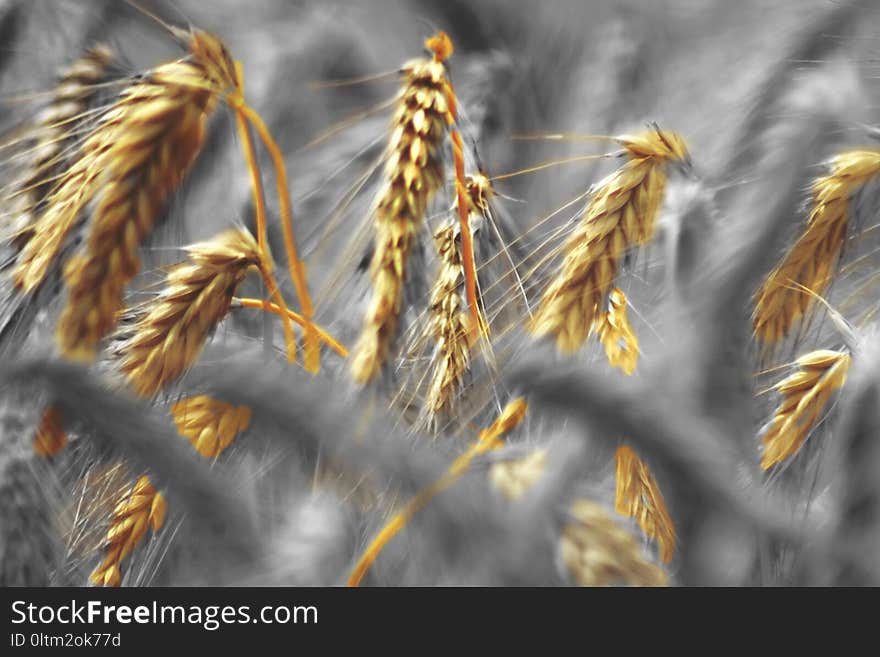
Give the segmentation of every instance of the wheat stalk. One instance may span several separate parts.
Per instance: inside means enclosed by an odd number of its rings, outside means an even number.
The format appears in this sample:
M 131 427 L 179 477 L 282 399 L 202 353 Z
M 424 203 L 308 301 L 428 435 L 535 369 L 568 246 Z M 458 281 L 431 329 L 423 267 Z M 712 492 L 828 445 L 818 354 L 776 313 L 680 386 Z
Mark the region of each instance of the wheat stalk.
M 75 143 L 77 133 L 86 118 L 89 104 L 95 93 L 94 85 L 100 82 L 113 58 L 113 54 L 109 47 L 98 43 L 62 72 L 53 91 L 51 103 L 37 115 L 33 128 L 36 138 L 27 172 L 16 185 L 15 199 L 10 226 L 11 241 L 16 252 L 20 252 L 34 234 L 34 224 L 45 199 L 55 184 L 55 179 L 62 171 L 66 156 L 65 151 Z
M 766 470 L 788 459 L 797 453 L 818 422 L 833 393 L 844 385 L 851 362 L 850 353 L 827 350 L 816 350 L 795 360 L 795 370 L 788 376 L 773 387 L 781 397 L 780 403 L 772 419 L 764 429 L 762 438 L 763 450 L 761 466 Z
M 216 90 L 233 86 L 235 77 L 231 61 L 196 57 L 200 51 L 195 50 L 191 59 L 162 64 L 122 94 L 92 138 L 104 144 L 103 152 L 91 166 L 101 167 L 104 171 L 83 253 L 72 257 L 63 270 L 69 296 L 60 317 L 56 336 L 62 352 L 69 358 L 84 360 L 93 358 L 98 342 L 114 328 L 124 289 L 140 268 L 138 246 L 151 231 L 167 198 L 178 188 L 203 144 L 207 119 L 217 104 Z M 85 158 L 89 158 L 87 141 Z
M 56 455 L 68 443 L 68 438 L 64 429 L 61 411 L 56 406 L 49 406 L 44 412 L 36 430 L 34 442 L 34 451 L 37 455 L 47 457 Z
M 437 414 L 450 407 L 463 382 L 463 377 L 469 366 L 470 354 L 470 316 L 463 312 L 463 302 L 459 291 L 464 277 L 461 256 L 454 226 L 447 226 L 438 230 L 434 237 L 439 260 L 438 274 L 432 290 L 430 310 L 432 331 L 436 342 L 436 349 L 429 387 L 426 397 L 426 404 L 430 413 Z
M 246 406 L 235 406 L 212 398 L 206 395 L 200 395 L 180 400 L 171 406 L 171 414 L 179 433 L 190 441 L 197 452 L 205 458 L 215 459 L 230 445 L 237 435 L 243 432 L 248 428 L 251 418 L 251 409 Z
M 667 178 L 666 167 L 671 161 L 689 167 L 689 157 L 685 143 L 676 133 L 662 131 L 656 127 L 633 137 L 618 138 L 630 160 L 601 183 L 584 210 L 582 219 L 564 246 L 565 257 L 561 267 L 546 289 L 529 328 L 535 336 L 553 336 L 560 351 L 570 353 L 577 351 L 585 342 L 615 280 L 624 254 L 631 248 L 648 243 L 653 237 L 657 215 L 665 192 Z
M 656 540 L 662 561 L 669 563 L 673 558 L 676 540 L 674 526 L 656 481 L 648 467 L 630 447 L 622 446 L 616 450 L 616 485 L 615 510 L 622 515 L 635 518 L 642 530 L 648 538 Z
M 772 270 L 758 292 L 753 315 L 753 327 L 756 335 L 762 342 L 773 343 L 783 339 L 799 319 L 809 311 L 817 295 L 822 296 L 832 281 L 847 236 L 850 197 L 880 172 L 880 151 L 858 150 L 841 153 L 830 161 L 828 174 L 815 180 L 812 187 L 812 208 L 804 231 L 776 268 Z
M 363 552 L 348 579 L 348 586 L 354 587 L 358 586 L 369 569 L 388 542 L 420 511 L 438 494 L 447 489 L 459 480 L 467 471 L 475 458 L 492 450 L 500 448 L 503 444 L 502 438 L 520 425 L 525 417 L 528 408 L 524 399 L 518 398 L 508 403 L 493 423 L 481 431 L 477 441 L 471 444 L 468 450 L 458 457 L 440 479 L 418 492 L 380 531 Z
M 665 586 L 667 582 L 666 573 L 656 565 L 646 560 L 638 543 L 631 533 L 617 524 L 601 505 L 581 498 L 573 503 L 570 513 L 572 521 L 563 528 L 560 544 L 561 559 L 574 579 L 581 587 L 606 586 L 623 583 L 634 586 Z
M 122 581 L 121 564 L 132 552 L 145 536 L 149 526 L 156 533 L 163 525 L 166 509 L 165 497 L 154 489 L 147 476 L 142 475 L 127 494 L 117 505 L 113 513 L 113 518 L 105 540 L 105 559 L 91 574 L 90 581 L 96 585 L 116 587 L 120 586 Z
M 603 346 L 609 363 L 614 367 L 619 367 L 626 375 L 631 375 L 636 369 L 639 353 L 639 347 L 637 338 L 630 325 L 627 316 L 627 300 L 625 294 L 618 288 L 613 288 L 608 295 L 608 307 L 605 313 L 601 314 L 596 321 L 596 331 L 598 339 Z
M 118 348 L 117 353 L 121 368 L 134 391 L 141 396 L 153 396 L 169 383 L 177 379 L 195 362 L 211 332 L 228 313 L 236 287 L 245 277 L 251 267 L 263 268 L 257 241 L 244 229 L 229 229 L 212 240 L 188 246 L 189 258 L 169 269 L 163 290 L 138 313 L 129 335 Z

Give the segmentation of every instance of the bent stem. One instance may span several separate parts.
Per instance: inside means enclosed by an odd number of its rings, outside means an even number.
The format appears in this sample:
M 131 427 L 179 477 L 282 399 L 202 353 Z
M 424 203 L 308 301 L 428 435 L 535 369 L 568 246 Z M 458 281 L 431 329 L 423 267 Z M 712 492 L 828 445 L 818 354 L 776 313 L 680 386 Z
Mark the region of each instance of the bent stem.
M 467 472 L 474 458 L 504 445 L 501 438 L 519 425 L 525 416 L 527 405 L 523 399 L 518 398 L 508 404 L 494 423 L 480 432 L 478 439 L 463 454 L 456 458 L 444 475 L 437 481 L 416 493 L 407 505 L 384 526 L 368 546 L 352 571 L 347 582 L 348 587 L 357 587 L 388 542 L 420 511 L 437 495 L 452 486 L 461 476 Z
M 257 167 L 249 132 L 242 129 L 242 125 L 247 121 L 254 127 L 273 160 L 285 248 L 287 255 L 289 272 L 302 308 L 302 314 L 306 321 L 304 342 L 305 346 L 304 366 L 308 372 L 317 373 L 320 369 L 320 342 L 312 322 L 314 312 L 306 281 L 305 266 L 298 256 L 293 230 L 288 181 L 283 155 L 263 120 L 246 102 L 243 95 L 243 70 L 240 62 L 236 62 L 236 72 L 238 87 L 235 91 L 227 95 L 227 101 L 236 113 L 239 130 L 250 145 L 250 153 L 245 152 L 250 166 Z M 258 208 L 258 243 L 265 238 L 265 207 L 262 207 L 262 233 L 260 233 L 260 217 Z M 252 169 L 252 178 L 257 175 Z M 290 318 L 282 317 L 286 322 Z
M 314 312 L 306 281 L 305 265 L 298 256 L 294 233 L 287 175 L 282 152 L 272 137 L 262 119 L 249 107 L 245 105 L 242 110 L 256 130 L 271 156 L 276 174 L 276 184 L 278 193 L 282 227 L 290 275 L 299 297 L 303 316 L 307 322 L 304 339 L 305 351 L 305 367 L 307 371 L 314 373 L 320 372 L 320 346 L 318 335 L 312 322 Z
M 304 317 L 294 311 L 289 309 L 285 310 L 278 305 L 266 300 L 250 298 L 234 298 L 233 302 L 244 308 L 253 308 L 262 310 L 273 313 L 283 318 L 286 316 L 295 323 L 305 328 L 311 324 Z M 343 358 L 347 358 L 349 353 L 346 347 L 319 326 L 313 325 L 320 339 Z

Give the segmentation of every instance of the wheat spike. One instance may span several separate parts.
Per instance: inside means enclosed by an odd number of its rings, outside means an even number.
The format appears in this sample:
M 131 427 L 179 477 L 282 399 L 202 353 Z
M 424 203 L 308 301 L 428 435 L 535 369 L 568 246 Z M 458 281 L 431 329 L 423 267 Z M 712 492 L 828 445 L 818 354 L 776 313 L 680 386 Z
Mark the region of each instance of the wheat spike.
M 44 200 L 55 184 L 54 179 L 62 170 L 66 158 L 65 151 L 75 143 L 78 130 L 84 121 L 89 104 L 95 93 L 94 85 L 100 82 L 113 58 L 113 53 L 106 44 L 97 44 L 62 72 L 53 91 L 51 103 L 35 118 L 33 130 L 36 136 L 32 158 L 29 163 L 27 172 L 18 183 L 10 226 L 11 241 L 16 251 L 20 252 L 34 234 L 34 225 Z
M 613 288 L 608 296 L 608 307 L 605 313 L 601 314 L 596 322 L 596 330 L 598 339 L 604 347 L 608 361 L 614 367 L 619 367 L 626 375 L 631 375 L 636 369 L 639 353 L 639 347 L 637 338 L 630 325 L 627 316 L 627 300 L 625 294 L 618 288 Z
M 131 335 L 117 348 L 120 365 L 134 391 L 141 396 L 152 396 L 184 373 L 196 360 L 211 332 L 228 313 L 236 287 L 244 278 L 251 267 L 263 267 L 258 246 L 252 235 L 243 229 L 229 229 L 212 240 L 188 246 L 189 258 L 169 269 L 163 290 L 142 309 L 131 329 Z
M 166 509 L 166 502 L 164 496 L 155 490 L 147 476 L 142 475 L 136 482 L 132 489 L 117 505 L 113 513 L 113 518 L 105 540 L 105 559 L 91 574 L 90 581 L 99 586 L 117 587 L 121 585 L 122 579 L 121 563 L 128 557 L 145 536 L 148 526 L 156 533 L 163 525 Z
M 616 485 L 615 510 L 622 515 L 635 518 L 645 535 L 657 542 L 662 561 L 668 564 L 673 558 L 676 540 L 674 526 L 656 481 L 648 467 L 630 447 L 622 446 L 616 450 Z
M 880 172 L 880 151 L 857 150 L 842 153 L 831 160 L 829 174 L 815 180 L 812 187 L 812 208 L 804 231 L 779 264 L 769 275 L 758 292 L 753 317 L 753 325 L 756 336 L 764 343 L 773 343 L 783 339 L 799 319 L 808 312 L 817 295 L 822 296 L 832 281 L 847 235 L 850 197 Z
M 357 383 L 366 384 L 375 379 L 387 359 L 397 331 L 410 251 L 424 218 L 428 203 L 443 181 L 442 142 L 445 135 L 450 111 L 446 89 L 447 77 L 444 61 L 446 53 L 436 49 L 434 58 L 411 60 L 402 68 L 403 88 L 397 101 L 385 166 L 385 183 L 375 209 L 375 247 L 370 268 L 372 292 L 361 333 L 354 349 L 351 367 L 352 376 Z
M 150 233 L 167 198 L 178 188 L 203 144 L 207 118 L 217 104 L 217 91 L 234 85 L 234 67 L 225 52 L 226 61 L 218 61 L 195 50 L 191 59 L 163 64 L 124 92 L 93 137 L 107 145 L 93 166 L 100 166 L 104 171 L 83 253 L 74 256 L 65 267 L 64 274 L 68 292 L 67 302 L 61 314 L 56 335 L 63 354 L 72 359 L 87 360 L 93 357 L 99 341 L 114 328 L 124 289 L 141 267 L 137 251 L 142 240 Z
M 53 456 L 59 452 L 68 442 L 68 438 L 63 426 L 62 415 L 58 407 L 50 406 L 44 412 L 36 431 L 34 442 L 34 451 L 37 455 L 46 457 Z
M 782 462 L 796 454 L 816 425 L 829 402 L 832 393 L 844 385 L 852 357 L 848 353 L 828 350 L 816 350 L 795 360 L 796 369 L 787 377 L 773 387 L 781 396 L 780 403 L 770 423 L 765 427 L 762 439 L 763 447 L 761 466 L 766 470 Z
M 542 449 L 537 449 L 527 456 L 518 460 L 495 463 L 489 468 L 489 477 L 491 484 L 507 498 L 513 500 L 521 498 L 527 491 L 531 489 L 544 473 L 546 465 L 546 452 Z
M 685 143 L 679 135 L 656 128 L 636 136 L 619 138 L 630 160 L 601 183 L 584 210 L 582 219 L 564 246 L 565 258 L 559 271 L 546 290 L 529 327 L 535 336 L 552 335 L 560 352 L 573 353 L 582 346 L 601 310 L 618 273 L 621 259 L 630 248 L 648 243 L 654 235 L 656 219 L 663 198 L 667 180 L 666 166 L 672 161 L 689 167 L 689 157 Z
M 624 528 L 618 525 L 606 510 L 600 505 L 585 499 L 574 501 L 571 510 L 572 521 L 563 528 L 560 546 L 562 560 L 571 575 L 580 586 L 591 587 L 625 584 L 633 586 L 667 586 L 667 575 L 661 568 L 647 560 L 634 536 Z
M 230 445 L 237 435 L 245 431 L 250 424 L 251 410 L 246 406 L 235 406 L 212 398 L 206 395 L 200 395 L 180 400 L 171 406 L 171 414 L 179 433 L 190 441 L 197 452 L 204 457 L 212 459 L 216 458 Z
M 437 414 L 450 407 L 463 382 L 464 375 L 469 366 L 470 354 L 470 315 L 463 311 L 463 301 L 459 291 L 462 285 L 464 276 L 461 257 L 455 228 L 447 225 L 435 233 L 435 243 L 439 259 L 439 270 L 432 290 L 430 307 L 432 331 L 436 341 L 435 357 L 426 402 L 428 410 L 433 414 Z

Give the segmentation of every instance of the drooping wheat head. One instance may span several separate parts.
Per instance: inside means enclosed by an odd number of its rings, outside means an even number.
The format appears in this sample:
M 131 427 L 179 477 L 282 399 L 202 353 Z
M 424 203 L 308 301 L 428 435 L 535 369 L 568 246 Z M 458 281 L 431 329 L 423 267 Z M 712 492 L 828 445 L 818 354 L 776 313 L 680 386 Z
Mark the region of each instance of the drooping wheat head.
M 224 48 L 218 51 L 207 34 L 196 32 L 191 41 L 191 57 L 161 65 L 124 91 L 86 145 L 83 157 L 88 165 L 101 168 L 100 189 L 96 190 L 96 202 L 83 251 L 69 259 L 64 271 L 68 297 L 58 323 L 56 335 L 62 353 L 69 358 L 86 361 L 93 357 L 99 341 L 114 328 L 124 289 L 140 268 L 138 246 L 151 232 L 165 202 L 181 183 L 202 147 L 208 117 L 218 103 L 218 93 L 235 85 L 234 66 Z M 89 147 L 92 140 L 101 144 L 100 155 L 91 157 Z M 54 200 L 50 208 L 63 200 Z
M 564 527 L 560 543 L 561 559 L 577 584 L 588 587 L 626 584 L 632 586 L 664 586 L 668 583 L 666 573 L 659 567 L 646 559 L 636 538 L 628 531 L 619 525 L 602 506 L 586 499 L 580 499 L 573 503 L 571 510 L 571 522 Z
M 797 453 L 821 418 L 834 392 L 843 387 L 852 359 L 848 352 L 817 349 L 797 359 L 792 373 L 773 387 L 781 397 L 780 403 L 772 419 L 764 429 L 762 438 L 763 450 L 761 466 L 766 470 L 789 459 Z
M 67 157 L 66 151 L 75 145 L 78 134 L 88 117 L 87 111 L 95 94 L 95 85 L 101 81 L 114 57 L 112 50 L 106 44 L 96 44 L 60 74 L 49 105 L 37 115 L 32 130 L 35 137 L 26 172 L 17 183 L 7 233 L 16 252 L 20 252 L 34 234 L 34 224 L 42 209 L 44 201 L 54 186 L 56 178 L 62 174 Z
M 772 270 L 758 291 L 753 316 L 753 328 L 758 339 L 768 345 L 784 339 L 799 319 L 808 313 L 817 295 L 823 296 L 832 281 L 845 243 L 848 230 L 851 196 L 880 172 L 880 151 L 857 150 L 841 153 L 830 161 L 828 174 L 815 180 L 812 187 L 812 207 L 805 229 L 777 267 Z
M 180 400 L 171 406 L 171 414 L 179 433 L 190 441 L 197 452 L 205 458 L 215 459 L 230 445 L 237 436 L 249 427 L 252 412 L 248 406 L 235 406 L 212 398 L 206 395 L 199 395 Z
M 123 575 L 121 569 L 122 562 L 130 555 L 146 534 L 149 526 L 155 533 L 163 526 L 166 510 L 166 502 L 164 496 L 153 487 L 147 476 L 141 476 L 126 496 L 120 500 L 113 512 L 113 517 L 105 539 L 105 559 L 91 574 L 90 581 L 99 586 L 117 587 L 121 585 Z
M 430 310 L 432 331 L 436 342 L 429 387 L 426 397 L 426 405 L 429 412 L 436 415 L 451 407 L 462 384 L 470 362 L 470 317 L 464 310 L 464 305 L 460 292 L 464 277 L 460 251 L 455 226 L 446 226 L 437 231 L 434 237 L 439 261 L 438 273 L 432 290 Z
M 635 518 L 647 537 L 656 541 L 662 561 L 668 564 L 673 558 L 676 542 L 674 526 L 656 480 L 648 467 L 630 447 L 622 446 L 616 450 L 616 485 L 615 510 L 625 516 Z
M 37 428 L 34 440 L 34 452 L 38 455 L 46 457 L 53 456 L 59 452 L 68 442 L 68 438 L 63 426 L 62 414 L 56 406 L 49 406 L 44 412 Z
M 586 340 L 617 277 L 622 258 L 629 249 L 649 243 L 654 234 L 656 219 L 666 188 L 668 163 L 676 163 L 683 167 L 690 167 L 688 151 L 682 138 L 675 133 L 662 131 L 656 127 L 641 134 L 618 139 L 629 158 L 628 162 L 601 183 L 584 210 L 582 218 L 563 248 L 565 255 L 561 268 L 546 290 L 529 327 L 534 336 L 553 336 L 558 349 L 564 353 L 572 353 L 578 350 Z
M 617 367 L 630 376 L 636 369 L 639 353 L 638 340 L 629 323 L 627 316 L 627 300 L 623 291 L 618 288 L 613 288 L 609 294 L 607 310 L 596 319 L 596 331 L 598 339 L 604 348 L 609 362 L 613 367 Z
M 212 331 L 227 314 L 237 286 L 245 277 L 251 267 L 263 268 L 259 247 L 251 234 L 243 229 L 229 229 L 211 240 L 188 247 L 189 258 L 169 269 L 163 290 L 140 310 L 117 351 L 118 361 L 132 388 L 138 395 L 148 397 L 155 395 L 165 386 L 178 378 L 195 362 Z
M 376 204 L 374 250 L 370 268 L 372 291 L 360 336 L 354 349 L 351 367 L 353 379 L 360 384 L 367 384 L 376 378 L 387 359 L 397 332 L 410 252 L 424 218 L 430 200 L 443 182 L 442 142 L 446 133 L 450 110 L 446 87 L 447 77 L 444 61 L 451 53 L 451 42 L 447 51 L 437 45 L 433 59 L 415 59 L 402 67 L 403 87 L 397 101 L 385 165 L 385 182 Z

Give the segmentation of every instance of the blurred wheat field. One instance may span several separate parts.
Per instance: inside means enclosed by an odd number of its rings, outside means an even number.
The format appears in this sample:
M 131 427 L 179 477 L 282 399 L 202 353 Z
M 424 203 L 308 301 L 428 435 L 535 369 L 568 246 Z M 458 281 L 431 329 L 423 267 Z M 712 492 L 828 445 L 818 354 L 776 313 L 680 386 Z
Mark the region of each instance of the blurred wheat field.
M 880 501 L 875 321 L 880 302 L 878 239 L 880 8 L 867 0 L 452 2 L 385 0 L 375 2 L 8 0 L 0 3 L 0 417 L 0 581 L 5 586 L 369 585 L 374 586 L 823 586 L 880 584 Z

